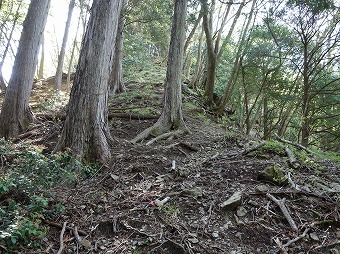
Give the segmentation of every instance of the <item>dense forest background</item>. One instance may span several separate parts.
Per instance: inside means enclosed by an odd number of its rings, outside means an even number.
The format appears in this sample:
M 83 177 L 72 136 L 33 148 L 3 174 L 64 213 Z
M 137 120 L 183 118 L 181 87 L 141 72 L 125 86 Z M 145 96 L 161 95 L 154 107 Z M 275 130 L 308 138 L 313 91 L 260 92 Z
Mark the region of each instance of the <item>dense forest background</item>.
M 337 2 L 330 1 L 295 1 L 240 1 L 223 3 L 223 1 L 189 1 L 187 21 L 183 74 L 183 82 L 191 89 L 198 91 L 205 99 L 208 110 L 221 116 L 229 114 L 231 123 L 247 133 L 266 139 L 278 135 L 306 146 L 312 146 L 333 151 L 339 151 L 339 7 Z M 170 37 L 173 1 L 154 1 L 130 1 L 125 7 L 125 13 L 120 21 L 123 27 L 120 32 L 123 36 L 122 49 L 122 59 L 124 82 L 137 79 L 146 71 L 158 66 L 166 66 Z M 49 48 L 41 41 L 38 66 L 35 73 L 36 79 L 46 78 L 56 72 L 73 73 L 78 59 L 82 34 L 85 29 L 89 15 L 91 2 L 83 1 L 70 1 L 68 26 L 61 47 L 57 43 L 62 41 L 50 32 L 45 42 Z M 28 5 L 27 1 L 3 1 L 1 9 L 1 70 L 6 60 L 14 58 L 18 44 L 18 39 Z M 71 26 L 72 38 L 67 38 L 67 32 Z M 2 74 L 1 77 L 2 90 L 6 89 Z M 69 8 L 65 4 L 64 13 Z M 61 25 L 67 21 L 60 20 Z M 63 8 L 59 4 L 58 11 Z

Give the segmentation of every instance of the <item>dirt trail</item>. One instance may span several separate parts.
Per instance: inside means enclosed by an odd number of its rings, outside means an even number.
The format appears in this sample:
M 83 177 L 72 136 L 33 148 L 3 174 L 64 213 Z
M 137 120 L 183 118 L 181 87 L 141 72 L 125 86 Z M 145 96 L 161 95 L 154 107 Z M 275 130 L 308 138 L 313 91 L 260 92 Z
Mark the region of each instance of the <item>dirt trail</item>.
M 269 150 L 257 151 L 244 155 L 241 154 L 247 147 L 258 144 L 258 140 L 250 140 L 240 133 L 228 131 L 231 126 L 224 126 L 217 123 L 188 95 L 184 99 L 185 121 L 192 133 L 180 139 L 162 141 L 150 146 L 143 144 L 134 145 L 129 142 L 134 136 L 157 120 L 143 120 L 123 118 L 114 118 L 110 120 L 111 131 L 116 143 L 112 149 L 113 159 L 110 165 L 104 166 L 92 177 L 80 182 L 75 186 L 61 184 L 51 191 L 56 199 L 63 202 L 66 207 L 66 212 L 54 221 L 61 225 L 66 221 L 87 233 L 86 240 L 77 245 L 69 231 L 65 233 L 65 253 L 236 253 L 339 253 L 340 226 L 339 205 L 339 169 L 333 162 L 325 160 L 318 162 L 325 168 L 320 172 L 312 167 L 302 167 L 297 170 L 291 170 L 291 176 L 295 184 L 309 189 L 296 190 L 290 184 L 284 187 L 258 181 L 258 173 L 269 165 L 276 165 L 288 169 L 287 158 Z M 110 111 L 138 115 L 159 115 L 162 94 L 160 85 L 130 83 L 128 93 L 117 96 L 110 101 Z M 298 228 L 297 232 L 291 228 L 281 210 L 266 194 L 269 193 L 278 199 L 283 200 Z M 49 253 L 54 253 L 58 250 L 60 229 L 51 226 L 45 241 L 52 245 Z M 242 192 L 241 202 L 232 210 L 224 210 L 220 205 L 236 192 Z M 37 142 L 52 147 L 60 125 L 49 125 L 50 140 L 36 138 Z M 160 201 L 168 201 L 161 205 Z

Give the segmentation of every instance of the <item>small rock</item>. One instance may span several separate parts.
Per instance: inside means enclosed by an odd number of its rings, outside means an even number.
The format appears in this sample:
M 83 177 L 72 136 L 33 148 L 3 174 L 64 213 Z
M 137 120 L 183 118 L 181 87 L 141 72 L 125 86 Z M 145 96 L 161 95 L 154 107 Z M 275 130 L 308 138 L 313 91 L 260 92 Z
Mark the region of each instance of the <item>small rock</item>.
M 263 182 L 267 182 L 272 183 L 279 186 L 286 186 L 288 183 L 288 178 L 285 173 L 285 171 L 284 169 L 274 165 L 270 165 L 272 166 L 268 166 L 258 174 L 257 179 L 258 180 Z
M 340 238 L 340 230 L 337 230 L 336 233 L 337 238 Z
M 234 235 L 240 239 L 242 238 L 242 233 L 240 232 L 238 232 Z
M 119 180 L 119 176 L 115 174 L 110 174 L 111 178 L 115 181 L 118 181 Z
M 194 244 L 198 243 L 199 242 L 197 238 L 188 238 L 188 241 Z
M 314 233 L 311 233 L 309 234 L 311 239 L 316 240 L 314 241 L 319 241 L 319 238 L 317 234 L 313 232 Z
M 198 237 L 197 236 L 197 235 L 198 234 L 189 232 L 188 235 L 194 238 Z
M 124 154 L 118 154 L 116 157 L 116 159 L 120 159 L 124 158 Z
M 82 246 L 86 247 L 85 248 L 85 249 L 89 249 L 91 247 L 91 243 L 89 240 L 85 239 L 82 239 L 84 240 L 80 240 L 82 241 L 80 242 Z
M 243 217 L 247 214 L 247 210 L 244 206 L 240 206 L 240 208 L 239 206 L 236 213 L 238 217 Z
M 162 200 L 156 199 L 154 202 L 157 207 L 161 207 L 162 206 L 170 200 L 170 197 L 166 197 Z
M 333 248 L 333 249 L 330 250 L 330 253 L 333 254 L 339 254 L 340 252 L 338 249 Z
M 220 205 L 221 208 L 227 210 L 233 210 L 241 204 L 242 194 L 242 192 L 235 192 L 229 199 L 225 201 L 221 204 Z
M 255 190 L 259 192 L 266 192 L 270 189 L 265 185 L 259 185 L 255 187 Z
M 218 232 L 216 231 L 215 230 L 212 234 L 213 239 L 214 238 L 218 238 L 219 236 Z

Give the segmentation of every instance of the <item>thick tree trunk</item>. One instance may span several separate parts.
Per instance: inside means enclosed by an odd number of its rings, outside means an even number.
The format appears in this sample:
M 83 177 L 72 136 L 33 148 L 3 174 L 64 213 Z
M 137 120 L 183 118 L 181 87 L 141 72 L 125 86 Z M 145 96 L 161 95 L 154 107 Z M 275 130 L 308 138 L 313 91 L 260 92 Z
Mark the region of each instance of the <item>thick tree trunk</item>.
M 131 141 L 134 143 L 138 142 L 150 136 L 159 136 L 168 132 L 174 135 L 181 134 L 186 132 L 182 112 L 182 104 L 181 89 L 182 77 L 183 61 L 186 20 L 187 0 L 175 0 L 173 23 L 172 27 L 167 68 L 162 114 L 155 124 L 141 133 Z
M 93 1 L 90 18 L 84 38 L 70 97 L 67 114 L 61 136 L 55 150 L 60 150 L 66 148 L 70 148 L 72 152 L 79 160 L 84 159 L 88 161 L 97 161 L 104 162 L 111 158 L 110 147 L 109 145 L 112 140 L 108 125 L 108 113 L 107 104 L 109 88 L 108 87 L 108 80 L 114 56 L 114 52 L 118 23 L 118 19 L 121 6 L 121 1 L 102 0 Z
M 29 7 L 25 20 L 23 24 L 23 28 L 12 72 L 11 78 L 8 85 L 0 116 L 0 136 L 6 137 L 6 138 L 14 136 L 26 129 L 29 123 L 33 120 L 33 116 L 28 104 L 33 82 L 35 70 L 37 64 L 39 47 L 42 34 L 44 30 L 50 5 L 50 0 L 40 1 L 42 0 L 32 0 Z
M 75 0 L 71 0 L 69 4 L 68 15 L 65 27 L 63 39 L 60 52 L 58 59 L 58 64 L 55 77 L 55 84 L 54 88 L 56 91 L 60 91 L 61 90 L 62 78 L 64 61 L 66 49 L 66 46 L 68 38 L 69 30 L 71 22 L 73 10 L 75 5 Z
M 127 0 L 121 0 L 123 1 L 119 19 L 118 29 L 117 32 L 115 50 L 115 55 L 111 72 L 109 80 L 110 94 L 123 93 L 126 89 L 126 88 L 123 81 L 123 70 L 122 66 L 123 50 L 123 43 L 124 39 L 123 35 L 125 24 L 125 11 L 127 7 Z

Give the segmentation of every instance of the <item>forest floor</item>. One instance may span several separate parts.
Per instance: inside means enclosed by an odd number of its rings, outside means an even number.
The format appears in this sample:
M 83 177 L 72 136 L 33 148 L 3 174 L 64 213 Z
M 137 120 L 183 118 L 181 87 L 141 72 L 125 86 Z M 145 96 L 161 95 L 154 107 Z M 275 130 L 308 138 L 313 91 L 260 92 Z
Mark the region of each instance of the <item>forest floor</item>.
M 154 123 L 161 111 L 162 84 L 130 82 L 126 93 L 114 96 L 109 102 L 110 126 L 115 142 L 112 148 L 113 159 L 110 164 L 101 167 L 90 175 L 71 184 L 64 180 L 49 190 L 54 201 L 62 203 L 65 211 L 44 222 L 50 227 L 47 234 L 41 241 L 43 245 L 40 253 L 57 253 L 60 246 L 61 228 L 66 221 L 68 226 L 63 236 L 64 253 L 171 253 L 175 254 L 192 253 L 340 253 L 340 182 L 339 165 L 330 160 L 292 148 L 300 163 L 297 169 L 291 169 L 284 149 L 287 144 L 270 142 L 260 146 L 261 140 L 252 139 L 237 131 L 230 119 L 218 120 L 204 109 L 195 93 L 185 93 L 183 106 L 186 125 L 192 133 L 178 139 L 159 141 L 149 146 L 144 143 L 134 145 L 128 141 Z M 28 141 L 35 145 L 44 146 L 45 152 L 50 152 L 56 141 L 62 125 L 60 121 L 53 121 L 45 117 L 67 102 L 56 96 L 46 98 L 46 83 L 35 86 L 32 96 L 32 106 L 40 123 L 14 142 Z M 282 168 L 289 176 L 288 181 L 280 186 L 259 180 L 259 172 L 271 166 Z M 27 248 L 18 253 L 38 253 Z M 74 236 L 75 226 L 80 234 L 80 239 Z M 237 201 L 225 204 L 232 195 Z M 0 205 L 4 204 L 5 198 L 0 196 Z M 0 250 L 5 252 L 5 245 Z

